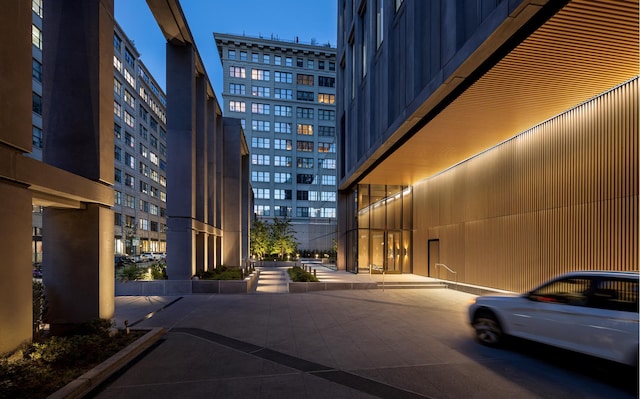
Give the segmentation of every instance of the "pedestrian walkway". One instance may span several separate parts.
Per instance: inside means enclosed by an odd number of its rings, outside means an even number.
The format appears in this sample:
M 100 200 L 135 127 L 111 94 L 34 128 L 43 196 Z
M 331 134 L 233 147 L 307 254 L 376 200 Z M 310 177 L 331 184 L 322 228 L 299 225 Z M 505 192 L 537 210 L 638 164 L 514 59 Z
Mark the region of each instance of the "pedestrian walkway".
M 259 276 L 256 291 L 258 293 L 288 293 L 288 277 L 287 268 L 283 267 L 258 267 L 259 272 Z

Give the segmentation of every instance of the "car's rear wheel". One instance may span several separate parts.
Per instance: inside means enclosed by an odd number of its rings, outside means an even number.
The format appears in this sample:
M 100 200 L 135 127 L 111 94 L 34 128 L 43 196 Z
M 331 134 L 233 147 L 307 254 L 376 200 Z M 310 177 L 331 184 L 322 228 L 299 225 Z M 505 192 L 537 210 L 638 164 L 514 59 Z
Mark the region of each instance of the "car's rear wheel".
M 473 324 L 476 334 L 477 340 L 481 343 L 488 346 L 497 346 L 502 343 L 504 334 L 497 318 L 492 312 L 480 312 L 475 318 Z

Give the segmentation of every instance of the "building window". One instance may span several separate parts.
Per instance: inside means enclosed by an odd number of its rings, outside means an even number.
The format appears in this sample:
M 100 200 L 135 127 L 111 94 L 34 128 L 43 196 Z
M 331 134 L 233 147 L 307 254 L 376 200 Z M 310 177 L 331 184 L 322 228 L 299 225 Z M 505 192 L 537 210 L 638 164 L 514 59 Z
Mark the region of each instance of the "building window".
M 120 72 L 122 72 L 122 63 L 118 57 L 114 55 L 114 68 Z
M 302 85 L 308 85 L 313 86 L 314 84 L 314 76 L 312 75 L 301 74 L 297 74 L 297 84 Z
M 283 200 L 291 200 L 292 198 L 292 190 L 279 189 L 275 189 L 277 190 L 274 190 L 274 199 Z
M 285 66 L 289 66 L 289 67 L 293 66 L 292 57 L 286 57 L 285 60 Z
M 123 72 L 125 79 L 130 86 L 134 88 L 136 87 L 135 79 L 131 73 L 126 69 L 124 69 Z
M 42 65 L 38 60 L 34 59 L 32 59 L 32 76 L 36 81 L 41 82 L 42 82 Z
M 277 133 L 281 133 L 290 134 L 292 131 L 292 124 L 287 122 L 275 122 L 274 127 L 274 131 Z
M 255 182 L 270 182 L 270 172 L 264 171 L 252 171 L 252 181 Z
M 331 87 L 331 88 L 335 87 L 335 78 L 331 77 L 319 76 L 318 79 L 318 85 L 322 87 Z
M 307 60 L 307 69 L 314 69 L 314 61 L 312 60 Z
M 236 51 L 234 50 L 228 50 L 228 59 L 231 60 L 235 60 L 236 58 Z
M 125 178 L 124 183 L 125 185 L 131 188 L 134 188 L 135 184 L 135 180 L 133 176 L 128 174 L 125 174 Z
M 254 213 L 259 216 L 270 216 L 270 206 L 268 205 L 254 205 Z
M 292 141 L 290 140 L 278 139 L 274 139 L 274 149 L 276 149 L 290 151 L 292 150 Z
M 122 89 L 122 85 L 115 77 L 114 79 L 114 95 L 119 98 L 120 96 L 121 98 Z
M 274 81 L 280 83 L 292 83 L 292 78 L 293 74 L 285 72 L 275 71 L 274 74 Z
M 269 155 L 261 154 L 252 154 L 252 164 L 255 165 L 270 165 L 270 157 Z
M 299 190 L 298 189 L 296 199 L 301 201 L 305 201 L 309 200 L 309 191 Z
M 270 56 L 271 55 L 265 54 L 263 56 L 263 63 L 266 64 L 270 64 Z
M 275 56 L 274 57 L 274 64 L 277 65 L 282 65 L 282 57 L 277 55 Z
M 115 138 L 120 139 L 121 139 L 121 126 L 115 123 L 114 124 L 114 134 Z
M 132 116 L 129 112 L 125 110 L 123 114 L 124 116 L 123 120 L 129 127 L 133 128 L 135 125 L 135 117 Z
M 246 94 L 246 90 L 245 85 L 241 84 L 236 84 L 232 83 L 231 82 L 229 92 L 230 90 L 230 94 L 239 95 L 244 95 Z
M 141 123 L 139 126 L 140 137 L 144 140 L 147 140 L 148 138 L 148 129 L 144 126 Z
M 334 104 L 335 102 L 335 95 L 331 94 L 318 93 L 318 101 L 319 103 L 328 104 Z
M 296 210 L 296 216 L 299 217 L 309 217 L 309 208 L 307 207 L 297 207 Z
M 292 181 L 292 174 L 290 173 L 280 172 L 276 172 L 274 175 L 274 182 L 277 183 L 291 183 Z
M 32 24 L 32 44 L 37 48 L 42 51 L 42 33 L 40 29 L 36 26 Z
M 308 141 L 302 141 L 298 140 L 296 144 L 297 151 L 304 152 L 313 152 L 314 150 L 314 142 Z
M 38 94 L 34 92 L 32 92 L 32 111 L 38 115 L 42 115 L 42 97 Z
M 126 48 L 125 49 L 125 61 L 129 64 L 131 68 L 134 68 L 134 62 L 135 62 L 133 54 Z
M 118 183 L 122 183 L 122 172 L 120 169 L 116 168 L 115 167 L 114 174 L 114 181 Z
M 114 115 L 120 118 L 122 117 L 122 107 L 119 103 L 114 100 Z
M 292 165 L 292 158 L 289 156 L 275 156 L 274 159 L 274 166 L 289 167 Z
M 329 70 L 331 71 L 335 71 L 335 62 L 329 62 Z
M 117 205 L 121 205 L 122 203 L 122 194 L 120 191 L 114 190 L 114 204 Z
M 312 119 L 314 118 L 314 109 L 312 108 L 307 108 L 297 107 L 296 112 L 297 110 L 296 114 L 297 118 Z
M 297 167 L 300 168 L 305 168 L 310 169 L 314 168 L 314 158 L 298 157 L 296 159 Z
M 254 188 L 253 190 L 255 198 L 258 199 L 270 199 L 270 191 L 269 189 L 259 188 Z
M 307 124 L 297 124 L 297 134 L 304 135 L 313 135 L 313 125 Z
M 331 121 L 335 120 L 335 111 L 331 110 L 324 110 L 320 109 L 319 111 L 318 109 L 318 119 L 321 120 Z
M 158 124 L 156 120 L 154 118 L 150 117 L 149 124 L 152 130 L 156 131 L 157 133 Z
M 246 112 L 246 105 L 244 101 L 229 101 L 229 110 L 232 112 Z
M 312 174 L 297 174 L 297 183 L 302 184 L 313 184 L 313 179 L 314 175 Z
M 135 108 L 135 102 L 134 97 L 129 91 L 125 89 L 123 98 L 126 103 L 132 108 Z
M 257 137 L 252 137 L 252 147 L 255 148 L 263 148 L 267 149 L 270 148 L 270 140 L 269 138 Z
M 42 149 L 43 148 L 43 144 L 42 129 L 39 128 L 35 126 L 32 126 L 32 144 L 34 148 Z
M 334 137 L 335 135 L 335 127 L 331 126 L 319 126 L 318 129 L 318 134 L 319 136 L 323 136 Z
M 119 161 L 123 160 L 122 159 L 122 150 L 120 147 L 116 146 L 114 146 L 114 160 Z
M 44 0 L 32 0 L 32 11 L 41 18 L 43 17 L 43 6 L 42 1 Z
M 304 60 L 301 58 L 297 58 L 297 63 L 297 67 L 302 68 L 304 65 Z
M 253 86 L 252 89 L 252 94 L 253 96 L 262 97 L 270 97 L 270 89 L 269 87 L 257 86 Z
M 239 78 L 246 78 L 246 70 L 244 67 L 230 66 L 229 69 L 229 75 L 230 77 Z
M 304 101 L 314 101 L 314 94 L 313 92 L 301 91 L 297 91 L 297 100 Z
M 240 51 L 240 60 L 243 61 L 247 61 L 247 52 L 245 51 Z
M 270 104 L 256 103 L 252 103 L 252 113 L 255 114 L 260 114 L 269 115 L 270 113 Z
M 291 208 L 286 206 L 274 206 L 274 216 L 283 217 L 285 217 L 289 215 L 291 211 Z
M 150 135 L 150 139 L 149 142 L 150 146 L 157 149 L 157 147 L 158 141 L 156 136 L 152 135 Z
M 319 60 L 318 63 L 318 69 L 324 70 L 325 68 L 325 61 L 321 60 Z
M 287 106 L 275 105 L 274 108 L 274 115 L 277 116 L 291 117 L 292 115 L 292 108 L 291 106 Z
M 270 70 L 252 69 L 251 73 L 252 77 L 251 75 L 252 80 L 270 81 Z
M 291 89 L 287 89 L 275 88 L 274 91 L 274 98 L 279 99 L 283 99 L 292 100 L 292 91 Z
M 270 121 L 257 120 L 253 120 L 252 123 L 252 129 L 255 131 L 270 131 Z
M 318 145 L 318 152 L 321 153 L 335 153 L 335 144 L 333 143 L 327 143 L 319 142 Z
M 321 181 L 323 185 L 336 185 L 336 176 L 332 175 L 322 175 Z
M 259 54 L 256 53 L 252 53 L 252 62 L 257 63 L 259 62 Z
M 329 169 L 336 169 L 336 160 L 334 159 L 323 159 L 322 161 L 321 159 L 321 164 L 322 168 Z

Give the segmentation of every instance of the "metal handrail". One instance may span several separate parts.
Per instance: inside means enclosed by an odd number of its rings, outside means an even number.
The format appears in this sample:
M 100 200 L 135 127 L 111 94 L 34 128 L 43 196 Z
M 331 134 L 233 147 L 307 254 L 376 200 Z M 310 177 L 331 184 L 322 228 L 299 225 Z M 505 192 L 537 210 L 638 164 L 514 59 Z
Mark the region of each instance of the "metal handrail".
M 457 289 L 457 272 L 453 270 L 446 265 L 442 263 L 436 263 L 435 266 L 438 267 L 443 267 L 448 271 L 454 274 L 455 278 L 455 279 L 456 291 Z M 440 274 L 438 271 L 438 279 L 440 275 Z
M 369 267 L 370 278 L 371 278 L 372 270 L 373 269 L 375 269 L 377 271 L 381 271 L 382 275 L 382 290 L 384 293 L 384 287 L 385 283 L 384 280 L 385 272 L 384 267 L 381 267 L 376 265 L 372 263 Z

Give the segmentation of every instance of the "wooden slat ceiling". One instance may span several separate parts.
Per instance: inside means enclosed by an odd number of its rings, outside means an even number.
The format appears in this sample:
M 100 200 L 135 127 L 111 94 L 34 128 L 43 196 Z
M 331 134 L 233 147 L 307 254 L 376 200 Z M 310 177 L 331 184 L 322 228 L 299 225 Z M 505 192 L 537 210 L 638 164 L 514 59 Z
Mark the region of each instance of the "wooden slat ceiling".
M 638 1 L 610 0 L 574 0 L 511 52 L 423 128 L 360 181 L 369 184 L 397 184 L 410 185 L 441 172 L 589 99 L 639 75 L 639 32 Z

